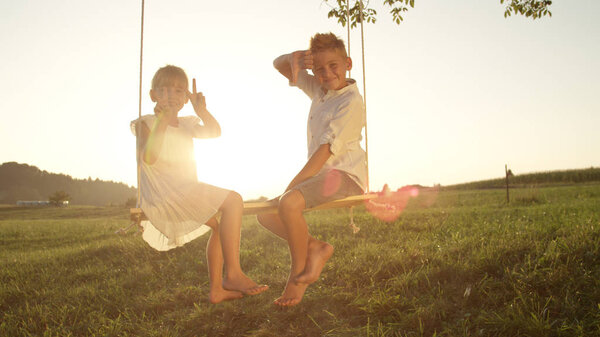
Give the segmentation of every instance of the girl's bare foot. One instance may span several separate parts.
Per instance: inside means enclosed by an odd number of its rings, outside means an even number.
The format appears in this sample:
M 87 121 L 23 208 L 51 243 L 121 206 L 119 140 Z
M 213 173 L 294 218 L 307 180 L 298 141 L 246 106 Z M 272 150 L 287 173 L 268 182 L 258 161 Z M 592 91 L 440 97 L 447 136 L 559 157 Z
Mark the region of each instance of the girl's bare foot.
M 315 240 L 310 242 L 308 249 L 307 259 L 304 271 L 299 276 L 295 278 L 295 282 L 305 284 L 311 284 L 317 281 L 322 271 L 325 264 L 332 255 L 334 251 L 333 246 L 328 243 L 321 241 Z
M 240 292 L 246 295 L 255 295 L 265 291 L 270 287 L 267 285 L 259 285 L 250 279 L 249 277 L 242 273 L 238 275 L 227 276 L 223 281 L 223 288 L 227 290 L 236 291 Z
M 240 292 L 236 291 L 231 291 L 222 288 L 218 289 L 211 289 L 209 293 L 209 302 L 213 304 L 216 304 L 225 301 L 242 298 L 243 296 L 244 295 Z
M 273 302 L 274 304 L 279 306 L 284 307 L 294 306 L 300 303 L 302 299 L 308 284 L 299 284 L 291 280 L 294 278 L 290 276 L 287 283 L 282 295 Z

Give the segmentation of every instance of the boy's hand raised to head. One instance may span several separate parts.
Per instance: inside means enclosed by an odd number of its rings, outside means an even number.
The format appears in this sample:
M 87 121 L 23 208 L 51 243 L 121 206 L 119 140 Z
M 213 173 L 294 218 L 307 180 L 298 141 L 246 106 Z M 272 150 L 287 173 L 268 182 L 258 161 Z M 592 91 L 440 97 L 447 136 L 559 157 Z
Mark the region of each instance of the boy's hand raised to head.
M 301 51 L 296 51 L 291 54 L 289 61 L 291 69 L 291 83 L 295 84 L 297 80 L 298 74 L 300 70 L 308 69 L 312 69 L 313 63 L 313 58 L 310 50 L 303 50 Z
M 196 81 L 194 77 L 192 85 L 192 92 L 188 92 L 188 97 L 197 115 L 202 118 L 202 117 L 206 115 L 207 111 L 206 106 L 206 101 L 204 96 L 201 92 L 199 93 L 197 92 Z

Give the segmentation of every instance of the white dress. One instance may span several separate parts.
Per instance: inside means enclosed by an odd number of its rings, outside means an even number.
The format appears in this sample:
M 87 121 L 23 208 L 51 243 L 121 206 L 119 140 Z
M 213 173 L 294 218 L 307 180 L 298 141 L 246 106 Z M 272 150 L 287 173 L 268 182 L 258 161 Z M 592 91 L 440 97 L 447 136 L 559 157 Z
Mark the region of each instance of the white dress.
M 157 160 L 154 164 L 150 165 L 140 161 L 140 206 L 149 221 L 141 221 L 144 229 L 143 238 L 151 247 L 161 251 L 168 250 L 185 244 L 211 230 L 205 223 L 215 215 L 230 191 L 197 181 L 196 164 L 194 158 L 192 128 L 200 122 L 199 118 L 195 116 L 178 117 L 179 126 L 175 127 L 168 126 L 165 132 L 163 144 Z M 151 130 L 156 119 L 155 115 L 143 115 L 141 121 Z M 137 119 L 131 122 L 132 133 L 136 134 L 136 124 L 141 120 Z

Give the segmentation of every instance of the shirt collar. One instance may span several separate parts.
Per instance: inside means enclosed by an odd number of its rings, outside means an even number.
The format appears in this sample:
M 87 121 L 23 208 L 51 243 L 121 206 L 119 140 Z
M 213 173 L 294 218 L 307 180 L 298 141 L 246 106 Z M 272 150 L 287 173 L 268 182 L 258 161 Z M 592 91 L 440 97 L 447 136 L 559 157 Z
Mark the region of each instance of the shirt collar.
M 322 97 L 324 98 L 329 97 L 334 97 L 342 94 L 350 90 L 355 90 L 357 87 L 356 82 L 354 79 L 348 78 L 346 80 L 347 85 L 344 87 L 338 90 L 329 90 L 325 93 L 324 93 Z

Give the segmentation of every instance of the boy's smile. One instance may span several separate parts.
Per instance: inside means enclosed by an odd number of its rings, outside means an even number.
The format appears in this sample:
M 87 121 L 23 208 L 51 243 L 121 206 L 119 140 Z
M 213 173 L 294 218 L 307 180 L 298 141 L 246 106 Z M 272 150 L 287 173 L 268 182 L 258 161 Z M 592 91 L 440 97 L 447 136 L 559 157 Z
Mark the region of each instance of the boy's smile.
M 325 90 L 338 90 L 347 86 L 346 77 L 346 71 L 351 69 L 352 65 L 351 58 L 340 55 L 335 49 L 313 53 L 313 72 L 316 78 Z

